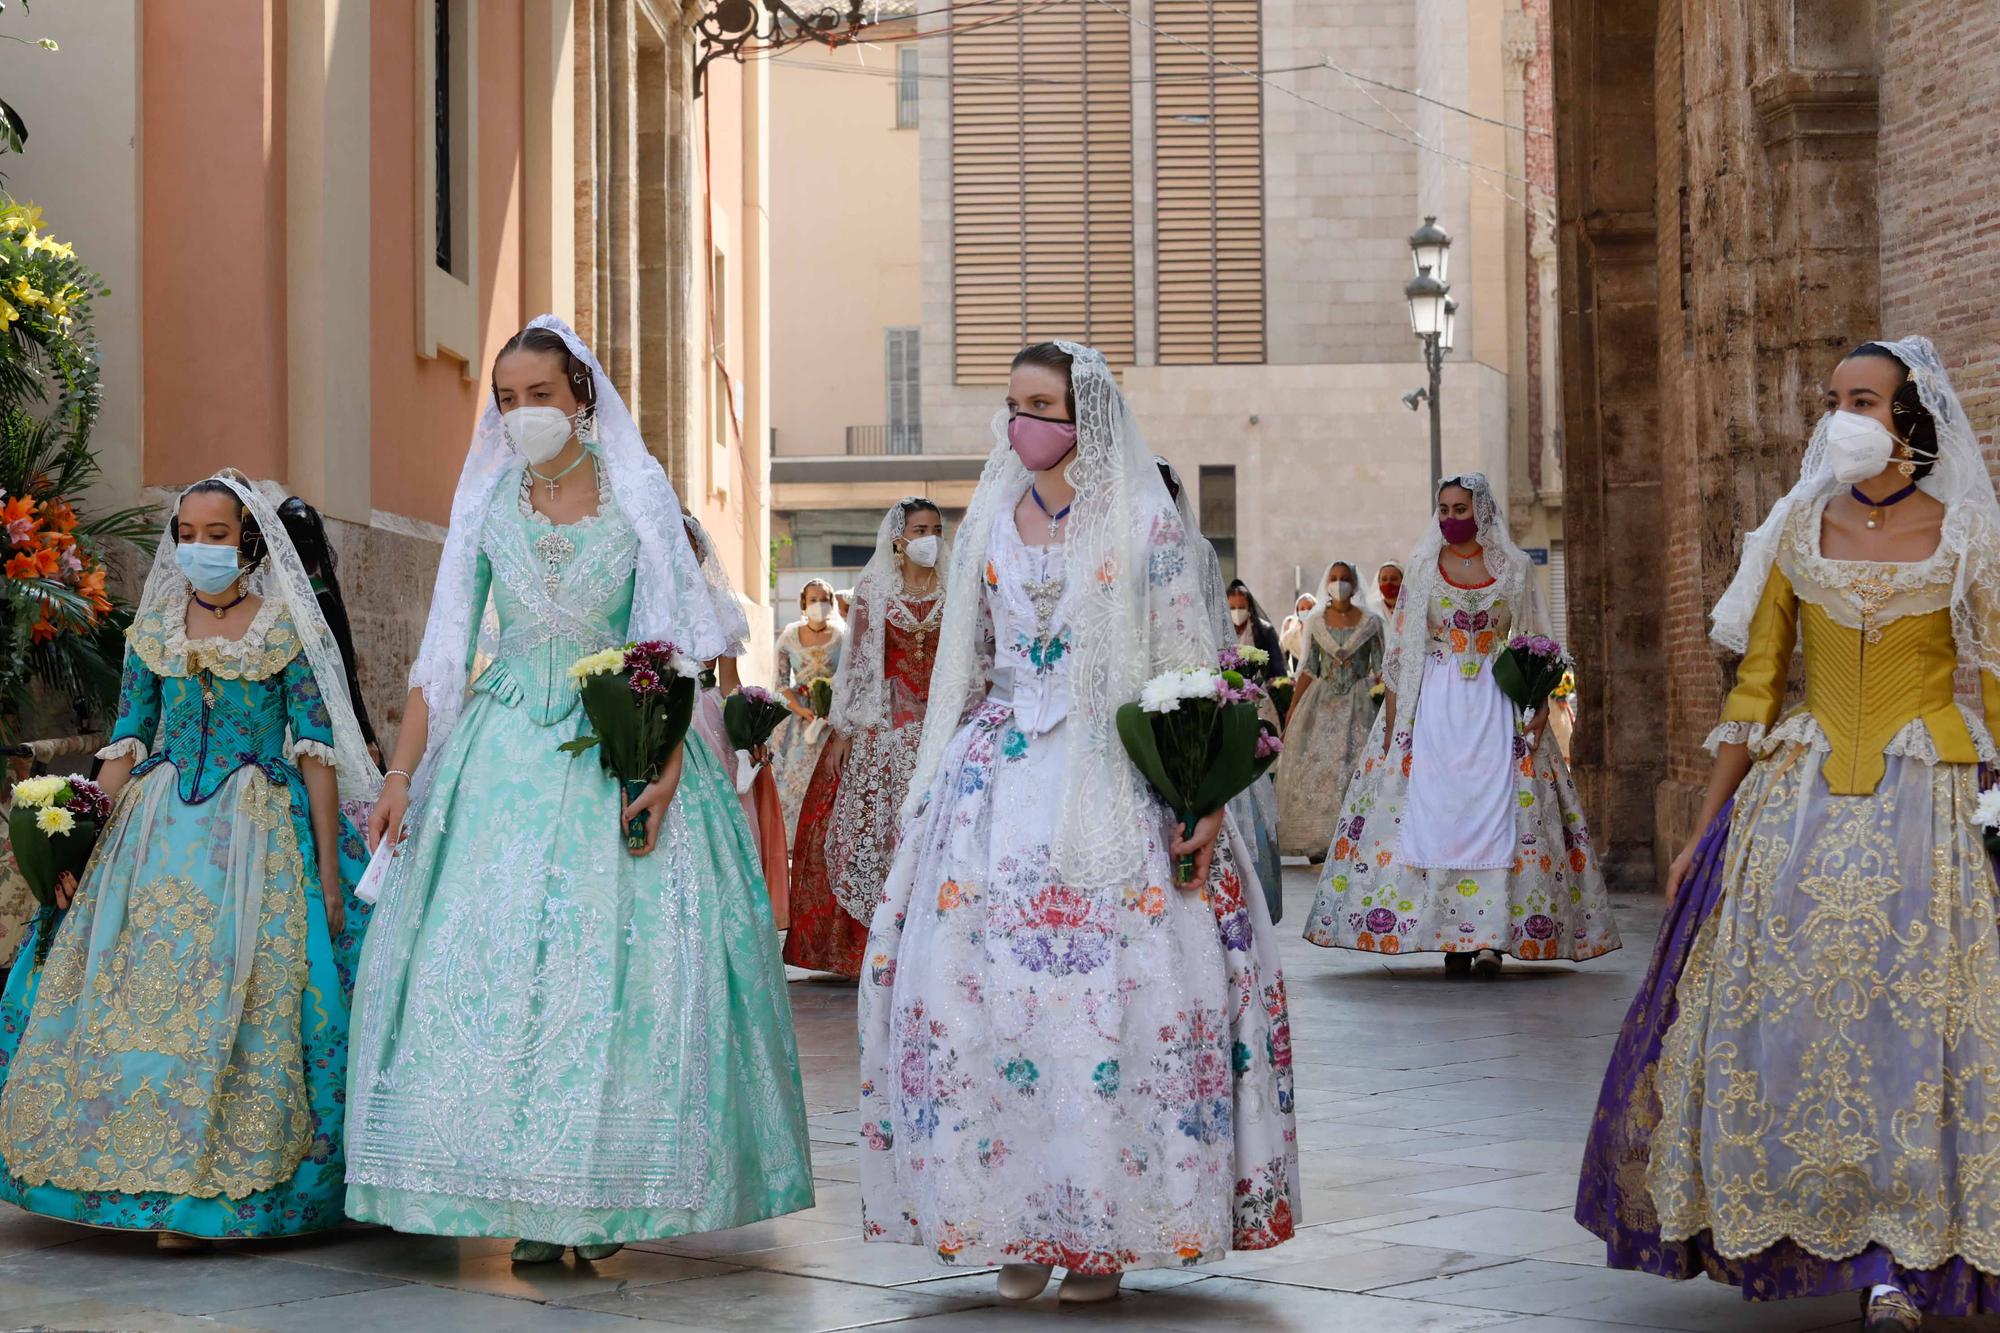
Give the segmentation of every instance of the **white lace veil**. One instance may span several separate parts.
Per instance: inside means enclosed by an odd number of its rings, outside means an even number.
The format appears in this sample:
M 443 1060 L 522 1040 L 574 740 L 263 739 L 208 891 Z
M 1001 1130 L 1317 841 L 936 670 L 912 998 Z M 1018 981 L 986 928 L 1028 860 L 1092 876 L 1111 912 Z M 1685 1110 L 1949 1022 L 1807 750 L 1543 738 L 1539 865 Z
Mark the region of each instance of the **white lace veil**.
M 266 490 L 284 495 L 271 483 L 254 483 L 235 469 L 224 469 L 208 479 L 228 485 L 262 533 L 266 554 L 250 579 L 249 590 L 267 603 L 278 602 L 292 623 L 331 719 L 339 793 L 343 800 L 373 801 L 380 790 L 381 776 L 370 757 L 347 691 L 345 667 L 338 644 L 326 623 L 309 576 Z M 164 624 L 185 616 L 191 586 L 175 560 L 175 537 L 179 500 L 167 512 L 163 534 L 141 594 L 136 618 L 156 617 Z
M 1939 542 L 1958 559 L 1952 599 L 1953 631 L 1960 665 L 2000 675 L 2000 625 L 1991 624 L 1985 611 L 2000 584 L 2000 506 L 1974 431 L 1933 344 L 1927 337 L 1918 336 L 1877 343 L 1895 355 L 1916 383 L 1919 399 L 1935 421 L 1938 450 L 1935 468 L 1917 485 L 1947 507 Z M 1711 637 L 1717 644 L 1740 655 L 1748 650 L 1750 625 L 1760 603 L 1786 526 L 1796 512 L 1817 504 L 1824 495 L 1839 488 L 1827 443 L 1830 413 L 1817 424 L 1803 459 L 1799 480 L 1756 529 L 1747 535 L 1737 573 L 1712 613 Z
M 1402 563 L 1391 560 L 1376 566 L 1361 594 L 1368 608 L 1387 623 L 1395 614 L 1380 591 L 1380 577 L 1383 571 L 1392 568 L 1408 577 Z
M 1236 632 L 1229 618 L 1227 583 L 1223 575 L 1220 559 L 1212 544 L 1201 533 L 1198 518 L 1189 492 L 1177 471 L 1164 457 L 1158 457 L 1155 464 L 1171 479 L 1169 490 L 1180 518 L 1191 560 L 1194 564 L 1197 593 L 1203 605 L 1210 608 L 1212 628 L 1218 646 L 1236 643 Z
M 1383 680 L 1404 702 L 1401 715 L 1407 717 L 1421 680 L 1429 642 L 1428 612 L 1444 581 L 1437 562 L 1445 544 L 1434 507 L 1426 529 L 1405 564 L 1403 589 L 1387 633 Z M 1484 564 L 1497 586 L 1493 591 L 1510 605 L 1515 635 L 1548 634 L 1550 625 L 1532 571 L 1532 561 L 1514 541 L 1487 476 L 1476 472 L 1440 479 L 1433 500 L 1447 487 L 1457 486 L 1471 493 Z
M 1137 698 L 1144 682 L 1161 671 L 1213 665 L 1217 648 L 1214 615 L 1201 594 L 1199 562 L 1138 427 L 1100 352 L 1062 341 L 1073 361 L 1070 376 L 1079 444 L 1065 475 L 1076 491 L 1063 547 L 1072 661 L 1068 770 L 1052 859 L 1061 882 L 1090 891 L 1127 884 L 1140 864 L 1154 801 L 1116 736 L 1115 709 Z M 952 566 L 925 731 L 905 813 L 922 804 L 960 722 L 981 691 L 982 576 L 993 525 L 1010 518 L 1030 479 L 1007 440 L 1004 408 L 992 418 L 994 445 L 960 530 L 961 557 Z
M 638 536 L 639 548 L 630 631 L 634 640 L 665 639 L 702 662 L 728 653 L 731 643 L 682 522 L 682 509 L 671 483 L 644 443 L 633 418 L 595 356 L 561 319 L 543 314 L 526 327 L 555 331 L 593 377 L 595 441 L 591 446 L 617 505 Z M 429 714 L 426 750 L 412 793 L 413 806 L 427 785 L 431 763 L 450 737 L 461 712 L 468 683 L 469 651 L 482 607 L 472 605 L 481 530 L 498 486 L 517 475 L 523 461 L 507 442 L 491 393 L 475 430 L 454 498 L 422 644 L 410 675 L 410 686 L 423 690 Z
M 720 656 L 738 658 L 748 652 L 749 628 L 747 618 L 705 526 L 690 513 L 683 512 L 683 520 L 690 537 L 717 621 L 729 643 Z
M 892 544 L 902 537 L 910 511 L 930 512 L 931 500 L 907 495 L 889 507 L 879 525 L 875 551 L 854 584 L 841 661 L 835 677 L 829 723 L 840 734 L 883 727 L 888 722 L 888 689 L 885 673 L 886 628 L 889 602 L 902 590 L 901 560 Z M 941 537 L 937 564 L 939 590 L 948 596 L 949 544 Z
M 1376 633 L 1382 632 L 1385 622 L 1373 601 L 1367 598 L 1361 584 L 1361 566 L 1350 560 L 1336 558 L 1328 562 L 1320 582 L 1315 609 L 1304 619 L 1305 634 L 1312 639 L 1326 634 L 1329 645 L 1340 641 L 1330 637 L 1335 628 L 1326 618 L 1333 605 L 1332 581 L 1326 574 L 1336 566 L 1345 566 L 1352 572 L 1356 588 L 1350 604 L 1363 613 L 1363 619 L 1359 626 L 1341 628 L 1338 632 L 1344 635 L 1359 627 L 1362 633 L 1346 646 L 1350 652 L 1364 645 Z

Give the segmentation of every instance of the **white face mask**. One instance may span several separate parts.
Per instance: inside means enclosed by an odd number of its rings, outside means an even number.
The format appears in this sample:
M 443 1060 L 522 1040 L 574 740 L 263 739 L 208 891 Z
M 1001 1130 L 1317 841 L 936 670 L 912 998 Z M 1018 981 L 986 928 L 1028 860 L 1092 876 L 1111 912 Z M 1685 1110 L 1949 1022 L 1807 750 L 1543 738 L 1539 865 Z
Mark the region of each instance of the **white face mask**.
M 1250 615 L 1248 608 L 1236 607 L 1230 609 L 1230 617 L 1233 624 L 1240 629 L 1248 622 Z
M 911 562 L 923 568 L 931 568 L 935 566 L 939 555 L 940 537 L 936 535 L 928 535 L 908 540 L 905 545 L 904 553 Z
M 1355 585 L 1352 581 L 1341 580 L 1333 583 L 1330 589 L 1332 597 L 1339 602 L 1345 603 L 1351 601 L 1355 591 Z
M 1828 423 L 1826 439 L 1835 477 L 1840 483 L 1850 485 L 1871 479 L 1881 473 L 1893 457 L 1896 439 L 1877 419 L 1862 414 L 1841 410 L 1833 412 Z
M 823 626 L 829 618 L 830 607 L 825 602 L 815 602 L 808 605 L 804 612 L 806 621 L 815 628 Z
M 573 432 L 573 419 L 558 408 L 543 406 L 524 406 L 509 411 L 502 416 L 503 429 L 511 446 L 531 465 L 539 466 L 560 453 Z

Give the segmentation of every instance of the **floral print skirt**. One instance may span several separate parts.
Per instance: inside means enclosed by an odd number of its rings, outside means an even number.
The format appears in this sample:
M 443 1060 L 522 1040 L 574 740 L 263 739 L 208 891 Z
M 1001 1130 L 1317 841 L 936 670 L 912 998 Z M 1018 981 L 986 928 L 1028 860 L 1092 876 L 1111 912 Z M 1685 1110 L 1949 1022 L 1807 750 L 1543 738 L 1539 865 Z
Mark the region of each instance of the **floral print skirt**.
M 1228 825 L 1205 888 L 1185 894 L 1172 886 L 1165 810 L 1129 885 L 1087 893 L 1054 880 L 1050 852 L 1065 787 L 1066 723 L 1030 739 L 1003 704 L 986 704 L 955 736 L 922 812 L 908 826 L 873 924 L 860 992 L 863 1229 L 866 1239 L 927 1246 L 943 1264 L 1040 1263 L 1088 1274 L 1218 1261 L 1232 1248 L 1269 1248 L 1294 1234 L 1299 1195 L 1288 1012 L 1263 894 L 1237 853 L 1242 834 Z
M 1526 737 L 1516 734 L 1504 773 L 1513 809 L 1513 856 L 1504 864 L 1460 868 L 1411 866 L 1402 859 L 1404 822 L 1409 818 L 1415 720 L 1399 727 L 1385 754 L 1385 712 L 1376 716 L 1360 771 L 1349 786 L 1304 935 L 1320 946 L 1386 953 L 1496 951 L 1526 960 L 1586 960 L 1622 947 L 1604 880 L 1574 781 L 1555 744 L 1546 741 L 1530 751 Z M 1491 792 L 1467 793 L 1482 809 L 1490 804 Z M 1420 694 L 1415 708 L 1423 709 L 1427 696 Z

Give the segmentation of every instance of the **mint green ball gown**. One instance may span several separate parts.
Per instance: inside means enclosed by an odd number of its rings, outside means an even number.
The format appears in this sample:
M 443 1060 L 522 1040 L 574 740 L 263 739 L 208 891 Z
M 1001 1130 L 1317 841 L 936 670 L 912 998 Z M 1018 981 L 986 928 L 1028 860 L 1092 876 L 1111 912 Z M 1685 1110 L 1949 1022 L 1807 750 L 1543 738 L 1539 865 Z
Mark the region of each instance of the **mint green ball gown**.
M 525 504 L 517 468 L 495 487 L 481 527 L 474 606 L 498 615 L 498 644 L 459 723 L 434 759 L 435 771 L 378 903 L 357 979 L 349 1094 L 347 1212 L 406 1232 L 524 1238 L 567 1245 L 598 1245 L 727 1228 L 812 1206 L 806 1119 L 784 977 L 753 840 L 732 784 L 704 744 L 685 745 L 683 777 L 652 854 L 634 858 L 623 847 L 620 791 L 594 752 L 572 757 L 557 748 L 589 730 L 566 668 L 580 656 L 626 642 L 639 540 L 606 486 L 597 517 L 555 527 Z

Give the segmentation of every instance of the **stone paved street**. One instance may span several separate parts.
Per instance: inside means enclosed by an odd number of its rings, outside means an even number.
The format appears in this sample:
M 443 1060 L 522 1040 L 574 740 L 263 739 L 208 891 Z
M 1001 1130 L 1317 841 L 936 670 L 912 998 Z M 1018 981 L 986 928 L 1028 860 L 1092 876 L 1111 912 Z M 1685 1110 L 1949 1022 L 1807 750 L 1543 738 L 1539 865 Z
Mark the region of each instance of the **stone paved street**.
M 1199 1270 L 1136 1274 L 1117 1303 L 1093 1309 L 1058 1307 L 1051 1291 L 1027 1308 L 1002 1305 L 986 1272 L 943 1275 L 926 1254 L 900 1247 L 862 1245 L 858 1238 L 852 988 L 823 982 L 793 982 L 820 1193 L 812 1211 L 731 1232 L 642 1245 L 599 1265 L 511 1266 L 506 1241 L 448 1241 L 369 1230 L 309 1241 L 248 1245 L 195 1256 L 157 1255 L 148 1239 L 94 1232 L 0 1211 L 0 1329 L 271 1330 L 302 1333 L 401 1328 L 412 1333 L 616 1333 L 650 1325 L 683 1330 L 829 1330 L 890 1325 L 916 1333 L 1044 1329 L 1050 1320 L 1176 1330 L 1369 1330 L 1373 1333 L 1628 1333 L 1634 1329 L 1769 1333 L 1857 1327 L 1851 1298 L 1754 1307 L 1707 1281 L 1679 1284 L 1601 1269 L 1597 1244 L 1569 1219 L 1581 1142 L 1609 1043 L 1644 966 L 1658 911 L 1650 899 L 1619 904 L 1627 950 L 1581 968 L 1510 963 L 1500 982 L 1445 981 L 1436 958 L 1385 961 L 1315 950 L 1296 936 L 1313 888 L 1306 870 L 1289 871 L 1285 956 L 1296 1039 L 1305 1228 L 1292 1244 Z

